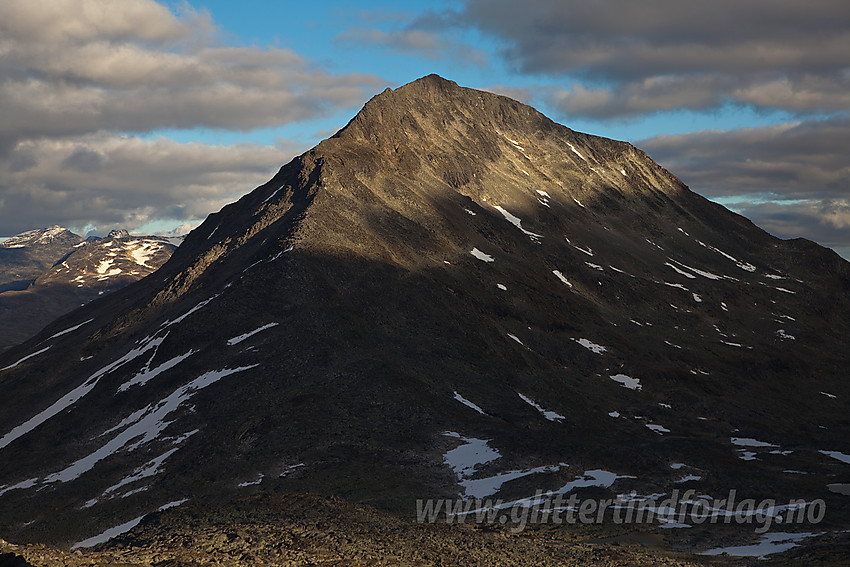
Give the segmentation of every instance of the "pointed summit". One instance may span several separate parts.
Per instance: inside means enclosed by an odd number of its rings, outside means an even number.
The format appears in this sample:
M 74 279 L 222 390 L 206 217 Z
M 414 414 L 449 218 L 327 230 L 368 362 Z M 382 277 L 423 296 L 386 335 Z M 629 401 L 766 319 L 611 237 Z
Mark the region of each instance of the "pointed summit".
M 848 398 L 846 341 L 850 329 L 850 275 L 847 263 L 828 251 L 774 238 L 743 218 L 691 192 L 679 180 L 630 144 L 578 133 L 507 97 L 464 88 L 435 75 L 374 96 L 344 129 L 281 168 L 272 180 L 207 218 L 156 273 L 62 319 L 0 358 L 0 380 L 7 403 L 0 415 L 0 535 L 78 542 L 187 498 L 197 505 L 238 498 L 245 493 L 323 492 L 410 513 L 417 498 L 525 498 L 541 488 L 560 495 L 588 485 L 610 497 L 627 492 L 670 493 L 684 481 L 669 463 L 684 463 L 708 480 L 699 488 L 714 497 L 771 487 L 770 498 L 824 498 L 831 473 L 818 449 L 850 453 L 844 433 L 845 407 L 831 401 Z M 765 448 L 795 453 L 794 468 L 813 472 L 802 481 Z M 762 440 L 752 459 L 729 439 Z M 817 270 L 798 263 L 802 249 Z

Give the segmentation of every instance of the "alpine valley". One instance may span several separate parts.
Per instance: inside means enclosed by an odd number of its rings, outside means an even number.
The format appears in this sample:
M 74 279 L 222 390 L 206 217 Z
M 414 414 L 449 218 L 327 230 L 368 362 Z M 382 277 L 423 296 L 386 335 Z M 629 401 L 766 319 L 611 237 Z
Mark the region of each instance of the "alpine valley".
M 439 564 L 570 564 L 671 564 L 727 561 L 698 553 L 766 542 L 789 557 L 839 563 L 850 555 L 850 426 L 847 339 L 850 334 L 850 264 L 831 251 L 803 239 L 780 241 L 742 217 L 700 196 L 632 145 L 572 131 L 511 98 L 465 88 L 433 75 L 373 97 L 345 128 L 281 168 L 269 182 L 205 219 L 155 273 L 59 318 L 30 340 L 0 354 L 0 536 L 44 555 L 37 544 L 86 547 L 111 539 L 89 561 L 129 564 Z M 692 489 L 693 498 L 776 500 L 769 531 L 761 535 L 753 515 L 716 523 L 685 516 L 642 524 L 536 525 L 514 534 L 510 525 L 416 525 L 417 499 L 531 501 L 538 492 L 593 499 L 662 500 Z M 783 515 L 807 520 L 784 526 Z

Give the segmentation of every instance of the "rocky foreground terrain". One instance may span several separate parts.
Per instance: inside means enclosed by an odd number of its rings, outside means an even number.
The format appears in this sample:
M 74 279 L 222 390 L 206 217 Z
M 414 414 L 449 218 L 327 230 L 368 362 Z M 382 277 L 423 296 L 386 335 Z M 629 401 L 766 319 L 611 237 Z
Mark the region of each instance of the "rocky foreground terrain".
M 537 527 L 513 534 L 511 526 L 439 525 L 416 524 L 388 513 L 339 499 L 307 495 L 273 496 L 253 495 L 222 506 L 176 508 L 153 514 L 132 530 L 92 549 L 62 550 L 38 544 L 16 545 L 0 540 L 0 567 L 24 567 L 24 562 L 35 567 L 142 566 L 185 567 L 205 565 L 247 566 L 259 565 L 288 566 L 326 565 L 331 566 L 510 566 L 662 566 L 675 567 L 757 565 L 766 567 L 784 565 L 846 565 L 849 544 L 836 537 L 821 538 L 816 545 L 761 559 L 695 555 L 682 551 L 671 551 L 663 535 L 637 530 L 626 533 L 605 526 Z

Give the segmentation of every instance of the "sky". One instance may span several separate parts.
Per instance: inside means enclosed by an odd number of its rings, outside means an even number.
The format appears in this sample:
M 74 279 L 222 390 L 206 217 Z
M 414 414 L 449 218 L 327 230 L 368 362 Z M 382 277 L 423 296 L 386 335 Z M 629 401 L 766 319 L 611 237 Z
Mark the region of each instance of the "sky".
M 844 0 L 714 0 L 705 3 L 676 0 L 581 0 L 333 1 L 312 3 L 265 0 L 1 0 L 0 5 L 0 237 L 58 223 L 84 235 L 124 227 L 135 233 L 186 232 L 212 213 L 268 180 L 283 164 L 344 126 L 372 95 L 434 72 L 465 86 L 512 96 L 575 130 L 631 142 L 679 177 L 693 190 L 744 215 L 781 238 L 807 237 L 850 258 L 850 13 Z

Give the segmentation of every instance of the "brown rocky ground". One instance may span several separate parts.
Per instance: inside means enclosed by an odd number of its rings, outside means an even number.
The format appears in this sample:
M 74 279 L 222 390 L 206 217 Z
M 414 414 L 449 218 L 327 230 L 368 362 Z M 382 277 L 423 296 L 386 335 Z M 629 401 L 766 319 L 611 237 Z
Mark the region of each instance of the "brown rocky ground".
M 706 557 L 670 550 L 664 536 L 647 532 L 619 533 L 606 526 L 539 527 L 512 534 L 509 527 L 487 528 L 471 525 L 417 524 L 367 506 L 352 504 L 340 499 L 308 495 L 266 496 L 256 495 L 213 509 L 188 505 L 152 515 L 128 533 L 99 546 L 85 550 L 67 551 L 36 544 L 16 545 L 0 540 L 0 567 L 24 567 L 24 561 L 35 567 L 131 566 L 144 565 L 169 567 L 211 565 L 236 566 L 310 566 L 418 566 L 441 565 L 485 566 L 621 566 L 774 565 L 846 565 L 848 545 L 830 537 L 770 560 Z

